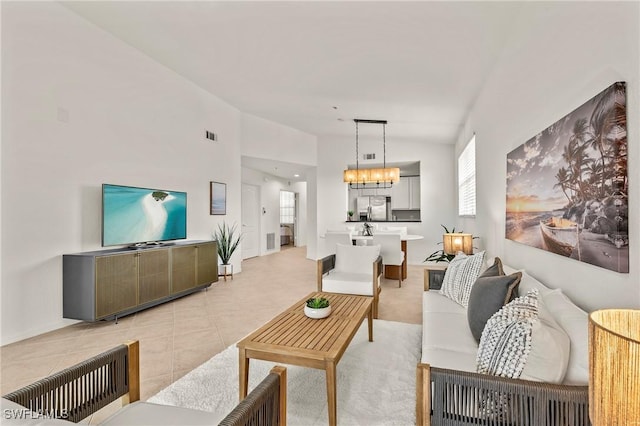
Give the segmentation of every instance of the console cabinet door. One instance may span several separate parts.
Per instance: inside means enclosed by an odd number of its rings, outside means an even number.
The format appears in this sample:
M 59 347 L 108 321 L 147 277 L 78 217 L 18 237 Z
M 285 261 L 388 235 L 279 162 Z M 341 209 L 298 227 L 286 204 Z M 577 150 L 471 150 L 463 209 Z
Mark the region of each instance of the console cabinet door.
M 197 249 L 195 245 L 190 246 L 180 247 L 175 247 L 171 249 L 172 254 L 171 255 L 172 259 L 171 264 L 172 269 L 171 274 L 171 293 L 174 294 L 190 289 L 196 286 L 196 263 Z
M 116 314 L 120 312 L 136 306 L 138 296 L 137 287 L 138 270 L 137 253 L 103 256 L 98 256 L 94 259 L 96 263 L 95 282 L 96 299 L 95 304 L 95 315 L 96 319 Z
M 218 267 L 217 244 L 214 242 L 197 244 L 197 285 L 209 284 L 218 280 Z
M 141 304 L 163 298 L 170 294 L 169 254 L 169 250 L 164 249 L 144 251 L 138 254 L 139 270 L 139 304 Z

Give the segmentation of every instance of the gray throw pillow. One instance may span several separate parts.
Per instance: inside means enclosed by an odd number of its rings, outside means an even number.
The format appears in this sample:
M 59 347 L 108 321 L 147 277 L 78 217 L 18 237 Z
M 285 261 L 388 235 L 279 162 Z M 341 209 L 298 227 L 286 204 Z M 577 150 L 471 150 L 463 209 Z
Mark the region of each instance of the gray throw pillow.
M 482 275 L 477 279 L 472 288 L 469 298 L 467 313 L 468 323 L 471 331 L 476 341 L 479 342 L 484 328 L 489 318 L 516 297 L 517 293 L 516 289 L 520 282 L 522 276 L 521 272 L 517 272 L 510 275 L 486 276 Z
M 486 269 L 480 276 L 480 277 L 487 276 L 494 276 L 505 275 L 502 264 L 501 260 L 499 257 L 495 257 L 494 260 L 494 264 Z

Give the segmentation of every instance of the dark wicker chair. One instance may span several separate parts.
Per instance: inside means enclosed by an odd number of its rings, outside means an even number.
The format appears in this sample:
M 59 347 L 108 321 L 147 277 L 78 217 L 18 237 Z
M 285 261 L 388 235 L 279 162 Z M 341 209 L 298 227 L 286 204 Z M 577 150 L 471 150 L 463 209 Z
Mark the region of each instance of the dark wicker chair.
M 140 399 L 139 376 L 139 341 L 132 341 L 114 348 L 20 389 L 3 396 L 5 398 L 44 416 L 79 422 L 119 398 L 123 398 L 123 404 L 132 403 Z M 226 426 L 235 426 L 248 425 L 263 426 L 286 425 L 286 371 L 285 367 L 275 366 L 264 380 L 218 424 Z
M 285 367 L 275 366 L 267 377 L 260 382 L 219 424 L 219 426 L 246 426 L 250 425 L 254 426 L 286 426 L 286 385 L 287 379 Z
M 78 422 L 89 416 L 119 398 L 123 397 L 123 404 L 138 401 L 140 396 L 139 385 L 139 341 L 132 341 L 109 350 L 82 362 L 8 394 L 3 397 L 42 415 L 60 418 L 73 422 Z

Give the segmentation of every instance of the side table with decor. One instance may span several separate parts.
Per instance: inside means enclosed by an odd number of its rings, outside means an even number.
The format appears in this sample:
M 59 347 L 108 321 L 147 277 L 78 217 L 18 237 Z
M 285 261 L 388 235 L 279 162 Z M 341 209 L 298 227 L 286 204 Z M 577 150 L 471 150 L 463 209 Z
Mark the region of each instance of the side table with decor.
M 424 272 L 424 291 L 431 290 L 440 290 L 448 264 L 444 265 L 435 264 L 425 267 Z

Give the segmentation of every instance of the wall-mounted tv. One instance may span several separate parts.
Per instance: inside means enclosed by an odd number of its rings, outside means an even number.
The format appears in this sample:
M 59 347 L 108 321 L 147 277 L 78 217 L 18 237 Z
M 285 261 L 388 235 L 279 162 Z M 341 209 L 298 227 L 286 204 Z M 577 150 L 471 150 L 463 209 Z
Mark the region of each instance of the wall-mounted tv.
M 102 189 L 102 246 L 128 245 L 184 239 L 187 237 L 186 225 L 187 217 L 187 192 L 182 192 L 159 189 L 103 184 Z

